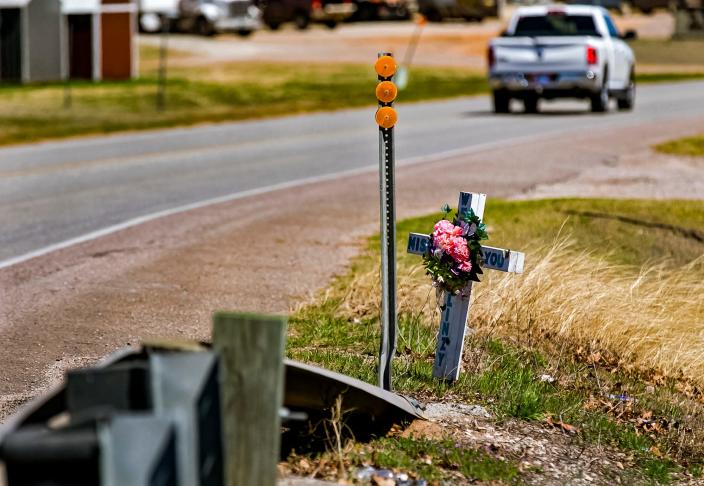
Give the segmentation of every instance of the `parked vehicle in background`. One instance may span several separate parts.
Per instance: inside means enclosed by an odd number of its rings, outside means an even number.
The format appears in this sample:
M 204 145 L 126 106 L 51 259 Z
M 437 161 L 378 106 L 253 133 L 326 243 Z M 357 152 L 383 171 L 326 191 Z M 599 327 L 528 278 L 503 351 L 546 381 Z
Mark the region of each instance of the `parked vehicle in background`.
M 293 22 L 296 28 L 302 30 L 308 28 L 311 22 L 321 23 L 330 28 L 335 28 L 338 23 L 345 20 L 355 13 L 356 7 L 352 0 L 255 0 L 262 11 L 263 21 L 271 30 L 277 30 L 283 23 Z
M 623 40 L 635 38 L 635 32 L 629 30 L 624 37 L 620 35 L 607 10 L 601 7 L 556 5 L 549 6 L 521 7 L 515 12 L 507 29 L 502 36 L 491 41 L 488 50 L 489 81 L 493 94 L 494 112 L 508 113 L 511 99 L 521 99 L 527 112 L 537 112 L 539 99 L 550 99 L 567 97 L 590 99 L 592 112 L 607 112 L 610 97 L 616 98 L 619 110 L 631 110 L 635 101 L 635 58 L 631 49 Z
M 440 22 L 449 18 L 459 18 L 468 21 L 480 21 L 487 17 L 498 17 L 500 13 L 499 0 L 418 0 L 418 11 L 427 18 L 430 22 Z
M 651 14 L 657 9 L 674 9 L 677 3 L 677 0 L 631 0 L 631 4 L 632 8 L 639 10 L 643 13 L 647 15 Z
M 418 11 L 418 6 L 416 0 L 354 0 L 357 7 L 355 14 L 348 20 L 354 21 L 389 20 L 405 20 L 410 19 L 413 14 Z
M 139 25 L 142 32 L 154 33 L 167 31 L 195 33 L 208 36 L 223 32 L 233 32 L 246 37 L 261 27 L 261 11 L 249 0 L 140 0 L 139 13 Z
M 255 0 L 255 4 L 261 9 L 263 23 L 273 30 L 277 29 L 283 24 L 289 22 L 293 22 L 298 29 L 306 29 L 310 23 L 311 9 L 312 11 L 311 0 Z
M 339 23 L 344 21 L 351 17 L 357 10 L 357 6 L 353 0 L 313 0 L 311 18 L 314 22 L 321 23 L 330 28 L 335 28 Z

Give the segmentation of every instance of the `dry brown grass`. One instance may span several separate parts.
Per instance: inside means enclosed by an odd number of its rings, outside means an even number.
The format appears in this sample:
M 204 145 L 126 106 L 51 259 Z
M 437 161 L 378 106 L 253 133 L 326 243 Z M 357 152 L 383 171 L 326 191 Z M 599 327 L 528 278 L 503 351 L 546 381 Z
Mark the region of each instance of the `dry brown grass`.
M 482 329 L 495 329 L 502 334 L 529 339 L 546 334 L 567 338 L 577 343 L 604 349 L 639 367 L 658 369 L 670 376 L 683 375 L 704 384 L 704 268 L 704 256 L 683 267 L 667 270 L 663 264 L 647 266 L 635 275 L 631 269 L 572 251 L 564 240 L 537 254 L 543 255 L 521 277 L 491 274 L 476 294 L 472 317 Z
M 563 239 L 551 246 L 530 251 L 526 272 L 522 276 L 486 271 L 482 283 L 475 285 L 469 324 L 481 333 L 494 334 L 533 346 L 542 339 L 554 337 L 590 349 L 607 351 L 617 356 L 626 368 L 656 370 L 667 376 L 690 379 L 704 387 L 704 255 L 684 267 L 666 268 L 664 263 L 647 265 L 638 273 L 628 266 L 611 264 L 606 260 L 574 249 L 568 240 Z M 399 280 L 399 312 L 420 313 L 424 321 L 434 323 L 438 319 L 434 294 L 421 265 L 401 266 Z M 378 311 L 378 269 L 369 269 L 364 272 L 357 272 L 345 298 L 342 310 L 350 318 L 376 315 Z

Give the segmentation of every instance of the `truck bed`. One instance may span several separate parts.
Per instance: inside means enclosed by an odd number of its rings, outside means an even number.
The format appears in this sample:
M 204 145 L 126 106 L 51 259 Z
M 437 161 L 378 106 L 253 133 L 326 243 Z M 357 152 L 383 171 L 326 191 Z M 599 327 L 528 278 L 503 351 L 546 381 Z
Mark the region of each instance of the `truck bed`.
M 507 72 L 551 72 L 556 70 L 565 71 L 583 71 L 587 69 L 586 53 L 586 46 L 590 44 L 592 37 L 577 36 L 553 37 L 502 37 L 495 39 L 491 43 L 495 63 L 492 70 L 496 73 Z

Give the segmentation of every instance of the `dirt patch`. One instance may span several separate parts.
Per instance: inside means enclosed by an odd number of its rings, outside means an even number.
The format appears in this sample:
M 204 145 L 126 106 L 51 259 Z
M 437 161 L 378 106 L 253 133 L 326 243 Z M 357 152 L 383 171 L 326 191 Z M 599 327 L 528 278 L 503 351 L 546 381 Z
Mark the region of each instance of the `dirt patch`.
M 569 424 L 564 424 L 556 419 L 540 421 L 498 420 L 450 411 L 446 414 L 433 417 L 430 425 L 425 425 L 421 430 L 443 430 L 446 438 L 451 438 L 460 446 L 483 450 L 496 457 L 509 460 L 519 464 L 523 479 L 527 484 L 546 485 L 579 485 L 654 484 L 654 480 L 645 477 L 634 468 L 634 458 L 630 453 L 596 442 L 586 442 L 579 434 L 577 429 Z M 682 485 L 703 485 L 704 480 L 693 478 L 685 472 L 672 474 L 672 483 Z M 443 404 L 450 407 L 467 406 L 460 404 Z
M 604 485 L 621 484 L 622 471 L 630 465 L 631 458 L 626 454 L 614 449 L 584 443 L 579 437 L 546 424 L 510 420 L 509 422 L 500 423 L 481 417 L 455 413 L 450 413 L 443 416 L 436 416 L 433 420 L 434 425 L 444 431 L 445 436 L 457 442 L 461 446 L 482 449 L 496 457 L 517 462 L 523 474 L 523 479 L 529 484 L 554 485 L 589 485 L 593 484 Z
M 704 195 L 704 162 L 696 158 L 678 157 L 656 153 L 650 147 L 635 153 L 625 154 L 609 160 L 599 170 L 582 172 L 574 178 L 553 184 L 539 185 L 520 197 L 528 199 L 573 196 L 590 197 L 611 197 L 663 199 L 701 199 Z
M 447 434 L 440 424 L 428 421 L 416 420 L 402 433 L 402 437 L 412 438 L 413 437 L 418 438 L 441 439 Z

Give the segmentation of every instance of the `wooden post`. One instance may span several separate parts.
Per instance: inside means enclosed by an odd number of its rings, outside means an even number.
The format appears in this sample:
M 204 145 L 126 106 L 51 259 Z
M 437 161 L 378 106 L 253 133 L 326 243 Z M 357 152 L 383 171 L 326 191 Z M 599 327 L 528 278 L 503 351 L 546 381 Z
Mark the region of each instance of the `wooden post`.
M 228 486 L 275 486 L 277 479 L 277 467 L 280 451 L 280 410 L 283 400 L 283 359 L 287 319 L 283 316 L 235 313 L 217 313 L 214 318 L 213 343 L 221 357 L 220 376 L 224 433 L 223 438 L 225 461 L 225 478 Z

